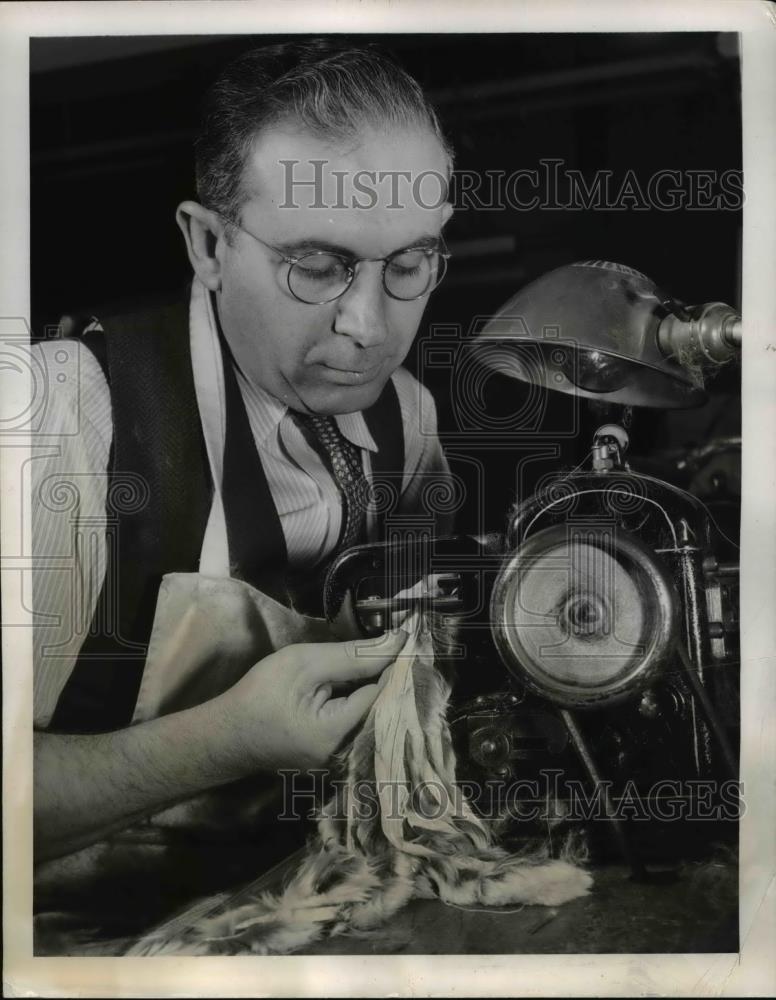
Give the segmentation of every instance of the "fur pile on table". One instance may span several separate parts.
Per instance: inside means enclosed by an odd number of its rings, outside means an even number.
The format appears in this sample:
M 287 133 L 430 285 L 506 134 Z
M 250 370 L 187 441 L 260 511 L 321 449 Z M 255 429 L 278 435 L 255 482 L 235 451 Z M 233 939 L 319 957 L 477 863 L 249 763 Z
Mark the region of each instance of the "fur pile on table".
M 437 897 L 447 904 L 482 908 L 524 904 L 556 906 L 588 893 L 592 877 L 571 858 L 549 859 L 545 850 L 513 856 L 494 844 L 490 831 L 466 803 L 455 781 L 455 759 L 446 719 L 449 686 L 435 665 L 430 630 L 418 613 L 402 626 L 410 633 L 402 653 L 388 669 L 384 685 L 347 755 L 344 791 L 324 806 L 317 825 L 317 835 L 283 892 L 262 894 L 232 906 L 198 906 L 192 921 L 175 920 L 175 934 L 152 933 L 137 944 L 129 954 L 289 954 L 325 937 L 340 934 L 366 934 L 380 926 L 414 897 Z

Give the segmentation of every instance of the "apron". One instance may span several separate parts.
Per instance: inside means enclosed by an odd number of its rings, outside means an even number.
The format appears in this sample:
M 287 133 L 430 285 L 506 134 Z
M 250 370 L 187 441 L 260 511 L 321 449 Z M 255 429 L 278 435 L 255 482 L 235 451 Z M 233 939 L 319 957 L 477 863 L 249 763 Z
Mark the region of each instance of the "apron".
M 201 704 L 224 692 L 262 658 L 292 643 L 341 641 L 357 637 L 350 627 L 299 613 L 243 581 L 230 577 L 230 560 L 222 491 L 226 414 L 222 361 L 210 298 L 195 281 L 190 312 L 191 350 L 197 400 L 215 495 L 203 541 L 199 573 L 167 573 L 160 586 L 147 656 L 132 720 L 132 725 Z M 69 856 L 42 864 L 36 871 L 36 910 L 53 896 L 61 907 L 61 891 L 83 895 L 86 886 L 109 884 L 116 867 L 142 877 L 161 866 L 184 843 L 226 840 L 259 843 L 283 806 L 280 776 L 266 773 L 208 791 L 166 809 L 106 840 Z M 279 849 L 292 850 L 304 823 L 288 823 L 281 832 Z M 260 860 L 277 860 L 269 847 Z M 113 905 L 106 889 L 107 906 Z
M 222 489 L 226 420 L 226 402 L 221 352 L 211 298 L 198 282 L 193 285 L 190 318 L 192 366 L 199 412 L 214 489 L 213 502 L 203 541 L 199 572 L 165 574 L 160 587 L 144 671 L 132 720 L 133 724 L 198 705 L 223 693 L 261 659 L 290 644 L 344 640 L 358 637 L 343 626 L 333 626 L 324 619 L 304 615 L 243 581 L 230 577 L 230 558 Z M 191 818 L 201 827 L 208 801 L 216 811 L 220 800 L 230 792 L 215 789 L 160 813 L 150 821 L 157 825 L 186 825 Z M 267 776 L 259 777 L 260 799 L 267 795 Z M 255 817 L 255 803 L 247 801 L 245 812 Z

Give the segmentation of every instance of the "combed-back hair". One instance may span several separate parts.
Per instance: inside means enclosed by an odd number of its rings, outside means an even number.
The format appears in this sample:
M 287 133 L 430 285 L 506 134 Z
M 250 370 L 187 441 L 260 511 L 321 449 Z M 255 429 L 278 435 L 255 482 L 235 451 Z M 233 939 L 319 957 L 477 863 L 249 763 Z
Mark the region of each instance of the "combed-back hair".
M 416 127 L 429 129 L 437 136 L 452 165 L 452 151 L 443 134 L 436 115 L 418 83 L 374 44 L 357 47 L 324 38 L 254 49 L 243 54 L 229 64 L 206 95 L 200 131 L 195 144 L 197 193 L 201 204 L 236 223 L 244 197 L 242 181 L 245 163 L 257 134 L 266 127 L 290 122 L 300 126 L 315 136 L 332 141 L 354 140 L 365 128 Z

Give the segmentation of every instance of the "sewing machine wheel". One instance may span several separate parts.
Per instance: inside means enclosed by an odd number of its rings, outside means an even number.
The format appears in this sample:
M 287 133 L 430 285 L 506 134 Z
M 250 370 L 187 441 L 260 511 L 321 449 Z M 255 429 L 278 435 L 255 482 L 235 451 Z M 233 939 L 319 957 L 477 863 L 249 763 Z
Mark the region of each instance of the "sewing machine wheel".
M 673 583 L 662 563 L 638 538 L 610 523 L 604 526 L 568 523 L 550 527 L 530 536 L 511 556 L 496 579 L 491 602 L 491 619 L 496 645 L 506 666 L 524 685 L 559 705 L 572 708 L 596 706 L 621 700 L 652 681 L 671 652 L 678 626 L 679 606 Z

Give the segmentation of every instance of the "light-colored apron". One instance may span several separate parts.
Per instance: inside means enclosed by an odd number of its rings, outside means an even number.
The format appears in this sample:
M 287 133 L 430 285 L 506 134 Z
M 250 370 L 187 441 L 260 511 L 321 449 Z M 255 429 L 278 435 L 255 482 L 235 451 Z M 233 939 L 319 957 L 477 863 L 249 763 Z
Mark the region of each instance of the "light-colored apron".
M 199 282 L 193 283 L 190 314 L 192 364 L 198 406 L 214 488 L 214 498 L 202 546 L 199 572 L 166 574 L 160 588 L 146 661 L 133 718 L 133 724 L 201 704 L 227 690 L 258 661 L 288 644 L 342 640 L 353 636 L 321 619 L 303 615 L 244 582 L 229 577 L 230 561 L 222 491 L 226 412 L 222 358 L 210 296 Z M 201 827 L 208 801 L 215 810 L 224 794 L 216 790 L 162 812 L 151 820 L 156 825 L 184 825 L 192 819 Z M 246 802 L 245 815 L 255 817 L 255 802 Z
M 214 499 L 202 546 L 199 573 L 168 573 L 161 583 L 144 671 L 132 721 L 133 725 L 197 705 L 223 693 L 262 658 L 292 643 L 339 641 L 356 637 L 347 627 L 305 616 L 241 581 L 229 577 L 229 554 L 222 491 L 226 414 L 222 362 L 210 300 L 203 287 L 195 281 L 192 293 L 190 322 L 192 358 L 196 393 L 214 488 Z M 185 833 L 200 838 L 223 833 L 238 834 L 242 826 L 248 838 L 278 814 L 281 785 L 278 775 L 257 775 L 255 780 L 216 788 L 167 809 L 116 837 L 39 868 L 42 884 L 59 881 L 63 871 L 74 878 L 94 876 L 119 841 L 125 852 L 127 842 L 166 844 L 166 835 Z

